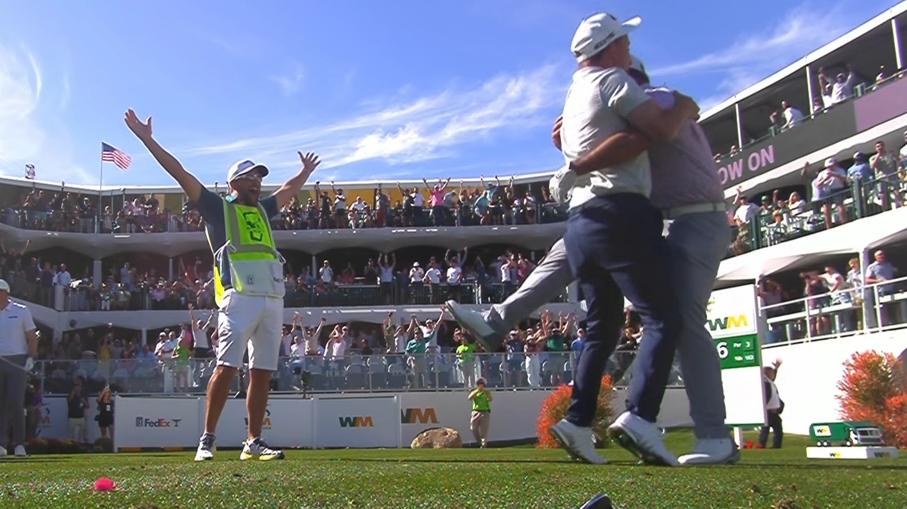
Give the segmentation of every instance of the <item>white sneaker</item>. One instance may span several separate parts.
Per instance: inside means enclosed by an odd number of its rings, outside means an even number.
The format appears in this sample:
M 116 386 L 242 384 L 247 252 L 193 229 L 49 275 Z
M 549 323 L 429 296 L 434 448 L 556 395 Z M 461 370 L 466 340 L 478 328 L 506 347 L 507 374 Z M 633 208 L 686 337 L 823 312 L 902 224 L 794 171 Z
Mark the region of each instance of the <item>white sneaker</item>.
M 692 453 L 684 455 L 678 458 L 678 462 L 683 465 L 733 464 L 738 462 L 740 458 L 739 450 L 733 440 L 729 438 L 713 438 L 709 439 L 697 439 L 695 446 Z
M 7 456 L 8 453 L 5 447 L 1 446 L 0 447 L 0 457 L 4 457 Z
M 591 427 L 579 427 L 563 418 L 551 428 L 550 432 L 552 436 L 567 452 L 573 459 L 592 464 L 606 464 L 607 460 L 601 456 L 595 451 L 592 431 Z
M 20 444 L 15 447 L 14 452 L 15 457 L 23 458 L 28 456 L 26 450 L 22 444 Z
M 267 461 L 277 459 L 284 459 L 284 454 L 281 450 L 270 448 L 260 437 L 252 440 L 246 440 L 243 444 L 243 449 L 240 456 L 240 460 L 245 460 L 257 458 L 262 461 Z
M 620 445 L 634 454 L 648 464 L 671 466 L 675 466 L 679 464 L 676 458 L 665 446 L 662 434 L 656 425 L 626 410 L 612 424 L 608 429 L 608 435 Z
M 465 328 L 487 352 L 493 352 L 497 350 L 501 342 L 501 336 L 490 326 L 481 313 L 469 309 L 453 300 L 448 300 L 445 305 L 451 314 L 461 327 Z
M 195 458 L 194 461 L 202 461 L 213 460 L 216 449 L 215 442 L 215 435 L 204 433 L 200 439 Z

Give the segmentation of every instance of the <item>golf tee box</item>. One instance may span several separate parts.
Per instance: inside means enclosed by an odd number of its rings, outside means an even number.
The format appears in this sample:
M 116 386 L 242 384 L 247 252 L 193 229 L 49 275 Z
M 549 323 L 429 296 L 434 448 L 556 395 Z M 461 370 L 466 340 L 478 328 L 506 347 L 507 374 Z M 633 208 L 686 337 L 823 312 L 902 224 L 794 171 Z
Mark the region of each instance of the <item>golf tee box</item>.
M 870 446 L 862 447 L 859 446 L 855 447 L 806 447 L 806 457 L 812 459 L 867 459 L 890 458 L 899 458 L 899 452 L 896 447 L 884 446 Z

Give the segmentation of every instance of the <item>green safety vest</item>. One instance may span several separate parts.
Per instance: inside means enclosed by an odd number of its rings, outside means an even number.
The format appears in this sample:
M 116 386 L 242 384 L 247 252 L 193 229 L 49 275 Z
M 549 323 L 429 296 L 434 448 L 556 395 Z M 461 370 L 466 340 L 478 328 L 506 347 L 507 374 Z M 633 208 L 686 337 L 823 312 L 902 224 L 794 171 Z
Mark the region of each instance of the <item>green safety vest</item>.
M 221 260 L 224 255 L 228 257 L 232 288 L 236 293 L 282 298 L 285 293 L 283 274 L 284 259 L 277 250 L 266 214 L 262 206 L 247 206 L 223 199 L 225 223 L 226 242 L 214 255 L 215 302 L 221 307 L 225 291 L 220 272 Z

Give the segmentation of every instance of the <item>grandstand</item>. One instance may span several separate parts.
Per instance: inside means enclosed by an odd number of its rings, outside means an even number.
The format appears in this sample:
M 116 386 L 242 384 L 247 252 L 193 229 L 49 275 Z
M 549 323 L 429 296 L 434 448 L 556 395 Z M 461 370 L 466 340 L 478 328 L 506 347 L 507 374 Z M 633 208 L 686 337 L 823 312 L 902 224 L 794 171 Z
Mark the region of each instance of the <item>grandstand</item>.
M 854 352 L 873 349 L 901 354 L 907 347 L 907 278 L 870 280 L 866 276 L 881 249 L 892 266 L 907 269 L 907 84 L 903 44 L 907 22 L 907 4 L 901 3 L 705 112 L 700 120 L 714 148 L 729 207 L 729 247 L 715 286 L 720 289 L 752 284 L 758 289 L 763 359 L 782 358 L 786 364 L 777 381 L 787 403 L 785 417 L 794 433 L 805 433 L 809 422 L 836 419 L 835 386 L 842 362 Z M 443 199 L 430 206 L 431 182 L 409 181 L 387 188 L 376 182 L 310 183 L 273 223 L 277 243 L 288 262 L 285 323 L 315 328 L 325 319 L 319 342 L 323 346 L 334 324 L 348 324 L 355 344 L 352 353 L 339 360 L 287 350 L 273 388 L 285 393 L 411 393 L 451 391 L 463 387 L 451 341 L 452 321 L 442 333 L 424 373 L 416 373 L 393 343 L 396 326 L 438 317 L 438 305 L 451 295 L 482 309 L 513 291 L 500 279 L 500 265 L 511 263 L 522 277 L 564 231 L 565 212 L 547 196 L 547 173 L 508 179 L 464 179 L 451 184 Z M 162 394 L 203 392 L 213 361 L 201 354 L 183 371 L 153 355 L 158 336 L 189 322 L 189 303 L 200 321 L 211 313 L 210 258 L 198 215 L 177 186 L 97 188 L 0 177 L 3 251 L 2 274 L 12 284 L 14 297 L 28 302 L 46 338 L 38 368 L 46 395 L 65 394 L 73 376 L 82 376 L 95 388 L 110 381 L 124 393 Z M 570 380 L 572 352 L 555 344 L 539 359 L 540 381 L 531 377 L 532 363 L 518 349 L 479 354 L 477 364 L 491 387 L 540 391 Z M 410 268 L 435 264 L 441 268 L 462 253 L 466 278 L 461 286 L 411 280 Z M 580 294 L 568 287 L 548 308 L 555 317 L 583 316 Z M 827 189 L 820 179 L 838 166 L 845 172 L 861 162 L 863 154 L 869 169 Z M 673 391 L 666 424 L 687 424 L 682 391 Z M 632 349 L 619 352 L 608 368 L 619 377 L 632 359 Z M 392 262 L 392 279 L 382 279 L 379 267 Z M 889 167 L 878 143 L 883 142 L 895 164 Z M 45 435 L 60 431 L 59 425 L 48 421 Z M 826 266 L 842 273 L 841 286 Z M 71 279 L 60 279 L 62 262 Z M 499 438 L 524 438 L 499 431 Z M 851 258 L 858 260 L 846 279 Z

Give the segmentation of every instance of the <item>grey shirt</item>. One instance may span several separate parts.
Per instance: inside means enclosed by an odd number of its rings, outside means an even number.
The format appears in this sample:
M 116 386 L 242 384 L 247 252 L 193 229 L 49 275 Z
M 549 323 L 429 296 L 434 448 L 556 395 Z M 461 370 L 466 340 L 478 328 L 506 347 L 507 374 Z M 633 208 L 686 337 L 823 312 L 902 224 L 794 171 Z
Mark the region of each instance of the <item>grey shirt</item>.
M 620 68 L 608 68 L 586 67 L 575 71 L 564 107 L 561 135 L 562 151 L 567 161 L 573 161 L 584 155 L 614 133 L 628 129 L 630 124 L 627 119 L 632 111 L 650 99 L 641 87 Z M 570 203 L 572 209 L 597 196 L 619 193 L 636 193 L 648 197 L 651 191 L 651 179 L 648 154 L 644 152 L 633 159 L 612 167 L 599 169 L 582 176 L 577 175 Z
M 722 188 L 709 143 L 702 128 L 694 121 L 690 120 L 685 122 L 677 137 L 671 142 L 653 144 L 648 152 L 650 161 L 653 185 L 650 199 L 654 206 L 663 209 L 702 203 L 722 203 L 724 199 Z M 646 87 L 646 93 L 663 109 L 671 109 L 676 101 L 672 90 L 662 87 Z

